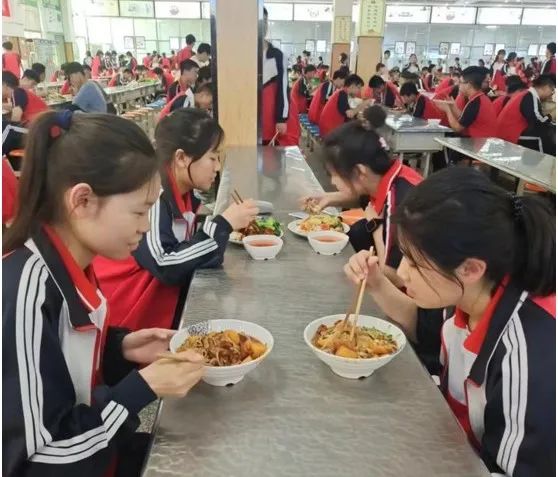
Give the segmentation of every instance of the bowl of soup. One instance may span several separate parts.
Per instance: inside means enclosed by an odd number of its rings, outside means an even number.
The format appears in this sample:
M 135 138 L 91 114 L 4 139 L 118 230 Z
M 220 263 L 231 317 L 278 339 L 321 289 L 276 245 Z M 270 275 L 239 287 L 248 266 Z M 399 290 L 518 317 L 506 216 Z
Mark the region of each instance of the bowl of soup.
M 347 244 L 349 239 L 346 234 L 334 231 L 318 231 L 309 233 L 308 238 L 309 243 L 313 250 L 319 254 L 324 255 L 334 255 L 341 252 Z
M 275 258 L 282 248 L 283 244 L 283 240 L 279 237 L 271 235 L 251 235 L 243 238 L 242 242 L 246 250 L 254 260 L 269 260 Z

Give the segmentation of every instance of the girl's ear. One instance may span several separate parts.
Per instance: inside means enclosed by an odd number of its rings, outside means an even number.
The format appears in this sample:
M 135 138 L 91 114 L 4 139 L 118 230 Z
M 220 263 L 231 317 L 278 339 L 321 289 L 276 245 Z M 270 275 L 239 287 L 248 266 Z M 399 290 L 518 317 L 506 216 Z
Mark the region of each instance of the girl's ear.
M 357 164 L 355 167 L 356 176 L 359 180 L 360 179 L 366 178 L 369 170 L 365 165 L 361 164 Z
M 98 204 L 98 198 L 93 192 L 89 184 L 85 183 L 78 183 L 64 193 L 64 202 L 68 213 L 80 219 L 90 216 L 96 212 Z
M 181 169 L 185 169 L 189 167 L 190 163 L 192 162 L 191 157 L 190 157 L 181 149 L 177 149 L 174 154 L 173 161 L 174 165 L 179 168 Z
M 456 273 L 460 280 L 465 284 L 469 284 L 477 282 L 482 279 L 485 275 L 487 267 L 486 262 L 483 260 L 475 258 L 468 258 L 457 268 Z

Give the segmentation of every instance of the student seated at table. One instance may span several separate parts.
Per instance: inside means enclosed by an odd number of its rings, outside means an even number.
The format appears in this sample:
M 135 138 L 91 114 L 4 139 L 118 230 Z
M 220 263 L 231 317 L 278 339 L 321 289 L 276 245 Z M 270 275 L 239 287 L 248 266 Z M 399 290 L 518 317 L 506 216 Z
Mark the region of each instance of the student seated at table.
M 445 114 L 434 104 L 434 102 L 424 95 L 419 93 L 415 84 L 411 83 L 405 83 L 401 88 L 399 92 L 402 103 L 410 110 L 413 117 L 425 119 L 438 119 L 447 121 Z
M 71 86 L 75 93 L 72 103 L 71 110 L 80 110 L 87 113 L 107 113 L 107 102 L 101 88 L 92 80 L 87 81 L 82 65 L 76 62 L 72 62 L 67 65 L 66 70 Z
M 356 98 L 360 96 L 362 88 L 364 84 L 362 79 L 357 74 L 349 74 L 344 82 L 344 87 L 333 94 L 322 109 L 319 122 L 320 133 L 322 137 L 326 136 L 330 132 L 347 121 L 354 118 L 370 104 L 367 100 L 363 101 L 355 108 L 351 109 L 349 102 L 349 98 Z M 344 68 L 342 71 L 345 72 Z
M 421 83 L 423 89 L 428 92 L 434 92 L 435 86 L 434 88 L 434 83 L 436 66 L 432 64 L 425 68 L 426 70 L 421 78 Z
M 398 67 L 396 67 L 389 71 L 389 80 L 397 87 L 399 87 L 400 81 L 400 72 Z
M 39 76 L 39 80 L 38 83 L 41 83 L 45 81 L 46 77 L 46 68 L 44 64 L 36 62 L 38 63 L 32 63 L 31 69 Z
M 375 75 L 370 78 L 367 89 L 363 92 L 363 99 L 374 99 L 376 104 L 380 104 L 390 108 L 394 108 L 402 105 L 398 89 L 393 83 L 384 81 L 384 79 L 377 75 Z
M 442 392 L 472 444 L 493 476 L 536 477 L 555 476 L 556 358 L 556 299 L 555 294 L 556 264 L 555 214 L 547 202 L 536 196 L 517 197 L 498 187 L 481 172 L 470 168 L 450 168 L 433 174 L 409 193 L 392 219 L 398 231 L 398 244 L 404 255 L 397 273 L 405 286 L 406 294 L 399 290 L 380 272 L 381 261 L 364 250 L 351 258 L 345 268 L 346 275 L 356 284 L 364 277 L 369 292 L 384 313 L 399 324 L 432 374 L 440 374 Z
M 521 135 L 541 138 L 544 153 L 555 155 L 555 139 L 556 131 L 550 116 L 543 116 L 541 102 L 550 99 L 554 93 L 556 84 L 555 76 L 544 74 L 534 80 L 531 88 L 519 92 L 505 105 L 497 119 L 497 137 L 517 144 Z M 538 144 L 531 141 L 526 141 L 524 146 L 538 149 Z
M 483 84 L 486 80 L 486 76 L 485 69 L 477 66 L 471 66 L 462 71 L 462 78 L 459 87 L 460 91 L 468 101 L 462 111 L 457 108 L 454 102 L 434 102 L 447 115 L 449 126 L 456 132 L 463 136 L 470 137 L 495 137 L 496 133 L 496 115 L 491 101 L 482 90 Z
M 324 83 L 328 80 L 329 70 L 329 65 L 322 64 L 317 66 L 317 76 L 319 80 L 320 83 Z
M 458 70 L 453 70 L 451 74 L 446 76 L 441 79 L 439 83 L 435 89 L 435 95 L 442 94 L 447 95 L 451 91 L 453 87 L 458 86 L 461 74 Z
M 170 72 L 159 67 L 155 67 L 153 71 L 157 77 L 157 78 L 161 83 L 161 87 L 162 91 L 166 94 L 168 93 L 168 89 L 174 81 L 174 77 Z
M 373 243 L 380 259 L 382 268 L 389 277 L 397 283 L 396 270 L 401 259 L 401 254 L 394 242 L 395 229 L 392 225 L 391 217 L 410 190 L 423 179 L 420 175 L 391 154 L 384 139 L 374 129 L 381 126 L 380 121 L 385 121 L 386 113 L 380 105 L 373 105 L 364 112 L 364 119 L 355 120 L 340 127 L 324 138 L 322 152 L 322 159 L 334 185 L 338 192 L 325 193 L 314 196 L 320 209 L 330 206 L 354 206 L 363 196 L 368 204 L 365 212 L 366 218 L 354 224 L 349 233 L 349 238 L 355 250 L 368 249 Z
M 20 87 L 24 89 L 34 91 L 37 85 L 40 81 L 40 77 L 34 70 L 30 69 L 26 69 L 23 74 L 20 80 Z
M 196 89 L 195 93 L 188 95 L 185 93 L 181 93 L 174 98 L 171 102 L 166 104 L 159 116 L 159 121 L 172 112 L 182 108 L 196 108 L 204 111 L 209 112 L 213 109 L 213 97 L 211 85 L 205 85 Z
M 114 75 L 107 85 L 110 87 L 121 86 L 125 86 L 134 81 L 134 75 L 131 69 L 127 68 L 120 68 L 117 74 Z
M 492 102 L 494 110 L 497 116 L 498 116 L 506 104 L 514 97 L 518 94 L 527 89 L 527 84 L 523 82 L 519 76 L 515 75 L 511 75 L 506 78 L 506 94 L 498 97 Z
M 131 477 L 139 474 L 140 462 L 135 472 L 130 472 L 130 460 L 138 460 L 136 443 L 148 437 L 134 432 L 139 424 L 138 411 L 159 397 L 185 396 L 203 375 L 203 359 L 195 353 L 187 352 L 181 355 L 182 362 L 158 359 L 158 354 L 167 350 L 172 333 L 159 329 L 145 329 L 137 333 L 108 326 L 109 310 L 98 286 L 91 264 L 96 255 L 123 260 L 135 249 L 143 233 L 149 229 L 148 211 L 160 195 L 159 161 L 148 138 L 133 122 L 114 116 L 49 111 L 37 118 L 31 127 L 21 179 L 17 216 L 3 236 L 3 303 L 2 348 L 3 451 L 2 474 L 6 477 L 49 476 Z
M 47 110 L 48 107 L 44 100 L 37 96 L 33 91 L 20 87 L 19 79 L 9 71 L 2 71 L 2 93 L 3 103 L 10 103 L 11 110 L 9 117 L 9 121 L 25 127 L 40 113 Z
M 316 76 L 316 67 L 310 64 L 304 67 L 303 74 L 294 84 L 291 90 L 291 102 L 296 105 L 298 114 L 306 114 L 308 111 L 308 106 L 312 98 L 312 95 L 310 91 L 310 81 Z
M 342 89 L 347 76 L 346 72 L 338 69 L 333 75 L 332 80 L 324 82 L 315 93 L 310 104 L 308 112 L 308 117 L 311 122 L 315 124 L 319 123 L 320 118 L 323 108 L 332 95 L 338 90 Z
M 221 265 L 230 234 L 234 230 L 245 228 L 258 212 L 252 200 L 245 200 L 240 205 L 233 204 L 220 215 L 208 220 L 198 229 L 196 225 L 196 213 L 201 201 L 194 195 L 194 190 L 209 191 L 220 169 L 219 153 L 224 137 L 223 131 L 216 121 L 202 111 L 188 108 L 175 111 L 159 122 L 155 135 L 158 155 L 165 164 L 162 174 L 163 190 L 159 198 L 149 212 L 150 230 L 143 236 L 131 258 L 123 261 L 97 260 L 94 265 L 101 287 L 111 307 L 111 324 L 136 330 L 152 326 L 169 328 L 178 326 L 187 289 L 193 273 L 197 269 Z
M 180 75 L 179 79 L 173 82 L 168 89 L 167 97 L 167 101 L 171 101 L 176 95 L 182 92 L 186 92 L 190 88 L 195 85 L 197 79 L 199 68 L 198 64 L 189 59 L 183 61 L 180 65 Z

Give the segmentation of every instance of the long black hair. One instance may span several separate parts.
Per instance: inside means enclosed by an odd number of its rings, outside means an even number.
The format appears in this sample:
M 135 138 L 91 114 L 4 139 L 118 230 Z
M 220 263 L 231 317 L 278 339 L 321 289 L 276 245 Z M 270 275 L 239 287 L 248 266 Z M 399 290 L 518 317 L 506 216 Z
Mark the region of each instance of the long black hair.
M 394 223 L 398 224 L 398 242 L 403 253 L 412 263 L 433 265 L 447 277 L 459 283 L 454 271 L 465 259 L 474 257 L 486 262 L 486 278 L 497 285 L 508 274 L 514 284 L 535 295 L 546 295 L 555 293 L 555 248 L 555 217 L 549 203 L 537 196 L 516 197 L 494 184 L 480 172 L 470 168 L 449 168 L 434 174 L 409 192 L 393 217 Z
M 68 111 L 63 112 L 47 111 L 35 118 L 28 134 L 18 195 L 18 208 L 14 222 L 4 235 L 3 246 L 4 253 L 22 246 L 32 233 L 33 228 L 41 224 L 56 224 L 64 221 L 63 193 L 65 189 L 81 182 L 89 184 L 95 194 L 100 197 L 131 192 L 140 188 L 151 180 L 159 168 L 159 163 L 148 137 L 134 122 L 113 115 L 103 114 L 73 114 Z

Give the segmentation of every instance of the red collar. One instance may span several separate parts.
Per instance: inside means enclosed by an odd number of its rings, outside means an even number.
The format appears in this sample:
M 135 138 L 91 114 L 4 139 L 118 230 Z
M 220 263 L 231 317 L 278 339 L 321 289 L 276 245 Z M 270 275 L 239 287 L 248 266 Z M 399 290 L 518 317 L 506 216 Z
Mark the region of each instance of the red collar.
M 83 303 L 90 311 L 97 309 L 103 303 L 97 293 L 97 282 L 92 265 L 88 266 L 85 270 L 81 269 L 61 239 L 51 226 L 44 225 L 43 228 L 50 241 L 58 253 L 75 287 L 77 292 Z
M 166 169 L 169 184 L 172 191 L 172 194 L 181 215 L 183 215 L 187 212 L 191 212 L 192 210 L 191 194 L 188 191 L 185 195 L 181 195 L 173 173 L 169 166 Z
M 496 308 L 500 300 L 504 293 L 505 289 L 509 282 L 509 277 L 505 277 L 500 284 L 491 299 L 475 329 L 471 332 L 464 342 L 465 348 L 474 353 L 477 354 L 479 353 L 483 344 Z M 467 329 L 469 316 L 457 307 L 454 320 L 457 327 Z
M 389 192 L 394 179 L 398 176 L 401 170 L 402 166 L 402 162 L 396 159 L 389 170 L 383 175 L 381 179 L 375 196 L 370 198 L 371 202 L 373 202 L 376 213 L 380 214 L 383 209 Z
M 477 98 L 482 96 L 483 94 L 484 96 L 484 92 L 480 91 L 479 91 L 472 96 L 473 97 L 468 98 L 468 102 L 470 102 Z

